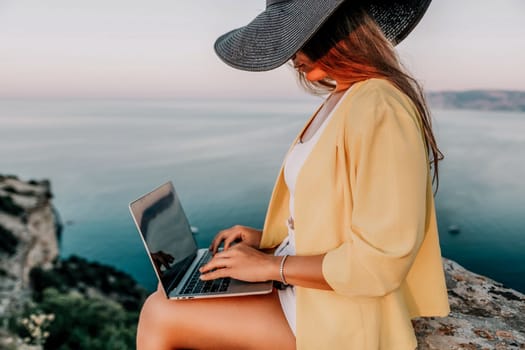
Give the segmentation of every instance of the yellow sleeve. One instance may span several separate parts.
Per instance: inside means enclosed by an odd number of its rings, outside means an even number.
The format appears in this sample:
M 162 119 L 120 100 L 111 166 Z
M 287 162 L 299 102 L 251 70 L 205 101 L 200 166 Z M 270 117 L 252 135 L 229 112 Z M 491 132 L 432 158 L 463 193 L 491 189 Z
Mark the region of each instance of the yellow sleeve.
M 327 253 L 323 261 L 323 276 L 336 293 L 351 296 L 382 296 L 398 288 L 406 276 L 424 238 L 426 205 L 427 179 L 429 168 L 425 147 L 419 125 L 419 120 L 412 105 L 398 95 L 391 95 L 383 91 L 372 91 L 355 104 L 350 115 L 345 116 L 345 146 L 348 157 L 348 170 L 353 206 L 350 227 L 345 228 L 345 242 L 337 248 Z

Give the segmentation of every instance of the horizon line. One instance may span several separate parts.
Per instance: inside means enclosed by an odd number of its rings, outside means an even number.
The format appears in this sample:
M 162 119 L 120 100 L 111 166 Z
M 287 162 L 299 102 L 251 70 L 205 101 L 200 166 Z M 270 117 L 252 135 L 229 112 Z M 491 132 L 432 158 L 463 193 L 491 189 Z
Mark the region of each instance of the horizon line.
M 237 101 L 241 100 L 258 101 L 265 101 L 269 100 L 280 101 L 302 101 L 320 98 L 323 97 L 306 92 L 302 95 L 293 95 L 288 97 L 267 95 L 269 96 L 234 96 L 234 94 L 227 96 L 210 96 L 204 97 L 187 95 L 189 96 L 137 96 L 129 95 L 121 96 L 115 95 L 111 96 L 65 95 L 54 95 L 48 96 L 38 95 L 26 96 L 22 95 L 6 96 L 0 96 L 0 100 L 90 100 L 150 100 L 154 101 L 181 100 L 187 101 L 212 100 Z M 483 92 L 492 93 L 496 92 L 513 93 L 521 93 L 525 94 L 525 90 L 494 88 L 470 88 L 468 89 L 452 89 L 430 90 L 424 90 L 426 95 L 434 94 L 453 93 Z

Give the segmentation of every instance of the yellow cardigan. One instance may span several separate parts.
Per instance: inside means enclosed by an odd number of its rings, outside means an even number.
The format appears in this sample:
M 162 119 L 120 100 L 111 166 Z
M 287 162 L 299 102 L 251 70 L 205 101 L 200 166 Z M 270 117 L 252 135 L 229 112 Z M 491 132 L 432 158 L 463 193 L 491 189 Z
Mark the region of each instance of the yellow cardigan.
M 322 267 L 323 275 L 334 291 L 327 291 L 297 287 L 297 349 L 412 350 L 418 346 L 410 319 L 419 316 L 445 316 L 450 312 L 441 258 L 428 158 L 424 142 L 419 114 L 408 97 L 386 80 L 371 79 L 356 84 L 340 103 L 305 163 L 297 179 L 295 201 L 296 255 L 313 255 L 326 253 Z M 281 169 L 269 204 L 260 248 L 274 248 L 287 236 L 285 221 L 289 216 L 289 194 Z

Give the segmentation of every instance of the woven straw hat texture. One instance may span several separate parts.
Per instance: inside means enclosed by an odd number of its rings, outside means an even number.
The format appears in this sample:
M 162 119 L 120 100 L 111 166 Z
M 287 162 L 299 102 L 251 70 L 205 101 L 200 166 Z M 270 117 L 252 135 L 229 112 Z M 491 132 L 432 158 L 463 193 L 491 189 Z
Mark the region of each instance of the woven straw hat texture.
M 316 32 L 344 0 L 268 0 L 264 11 L 245 26 L 231 31 L 219 37 L 216 41 L 214 47 L 217 54 L 226 64 L 238 69 L 250 71 L 266 71 L 279 67 L 291 58 Z M 414 28 L 426 12 L 431 0 L 395 0 L 391 1 L 383 0 L 359 1 L 377 23 L 387 38 L 395 45 L 402 41 Z

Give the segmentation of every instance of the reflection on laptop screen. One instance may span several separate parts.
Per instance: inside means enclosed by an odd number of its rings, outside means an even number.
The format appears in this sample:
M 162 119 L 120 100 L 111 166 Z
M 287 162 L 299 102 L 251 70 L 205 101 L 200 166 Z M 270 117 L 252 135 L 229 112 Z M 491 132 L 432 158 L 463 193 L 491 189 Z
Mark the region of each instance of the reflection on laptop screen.
M 152 262 L 167 295 L 177 286 L 196 255 L 197 247 L 189 223 L 171 183 L 166 183 L 150 193 L 142 197 L 131 204 L 131 209 L 145 243 Z

